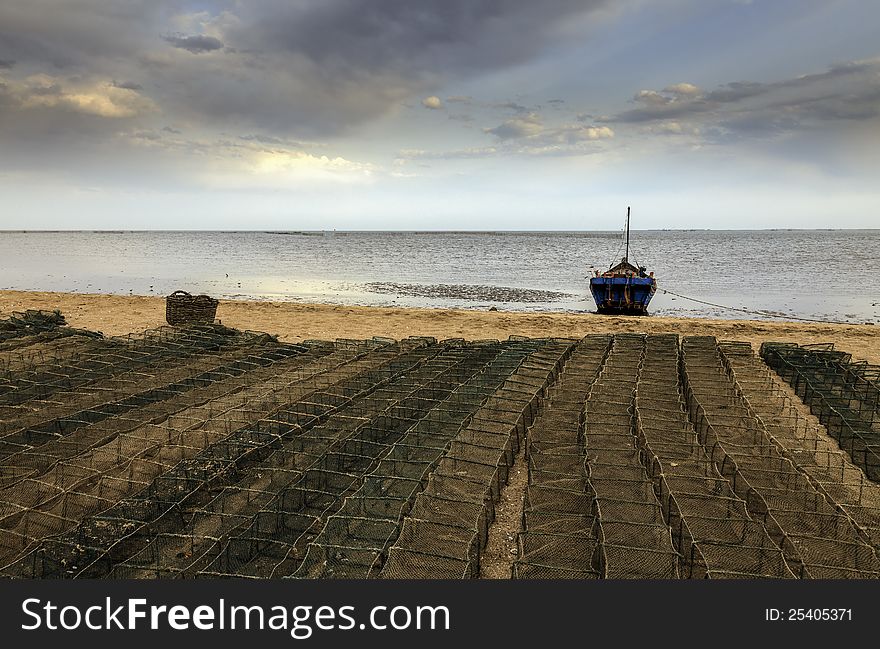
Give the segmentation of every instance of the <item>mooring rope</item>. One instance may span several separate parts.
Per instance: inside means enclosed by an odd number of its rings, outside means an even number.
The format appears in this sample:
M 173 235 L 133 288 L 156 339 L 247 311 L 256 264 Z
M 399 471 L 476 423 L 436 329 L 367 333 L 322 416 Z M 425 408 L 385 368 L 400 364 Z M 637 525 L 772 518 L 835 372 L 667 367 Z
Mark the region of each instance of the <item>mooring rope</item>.
M 852 322 L 829 320 L 791 316 L 760 310 L 754 310 L 738 307 L 734 307 L 710 302 L 687 296 L 666 289 L 658 288 L 657 290 L 660 292 L 698 303 L 719 308 L 755 315 L 791 320 L 820 323 L 833 324 L 858 324 Z

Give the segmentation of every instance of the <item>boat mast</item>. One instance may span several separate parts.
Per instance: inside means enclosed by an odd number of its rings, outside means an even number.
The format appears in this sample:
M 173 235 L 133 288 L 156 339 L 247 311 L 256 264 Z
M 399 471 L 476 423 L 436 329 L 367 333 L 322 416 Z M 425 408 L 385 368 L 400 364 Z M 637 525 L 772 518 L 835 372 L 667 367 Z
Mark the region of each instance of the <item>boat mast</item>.
M 625 254 L 624 261 L 628 263 L 628 256 L 630 233 L 630 207 L 628 206 L 627 210 L 626 233 L 626 250 Z

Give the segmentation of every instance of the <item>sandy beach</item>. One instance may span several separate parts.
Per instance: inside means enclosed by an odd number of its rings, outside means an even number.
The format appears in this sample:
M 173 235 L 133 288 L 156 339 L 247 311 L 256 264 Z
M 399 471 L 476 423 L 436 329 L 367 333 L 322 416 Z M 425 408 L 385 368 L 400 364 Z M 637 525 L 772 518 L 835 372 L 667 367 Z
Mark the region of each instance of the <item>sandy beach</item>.
M 537 313 L 415 308 L 354 307 L 331 305 L 260 301 L 222 301 L 216 316 L 226 326 L 267 332 L 293 342 L 308 339 L 363 338 L 375 336 L 398 338 L 416 335 L 433 336 L 439 338 L 461 337 L 470 340 L 493 338 L 502 339 L 515 335 L 534 337 L 578 337 L 593 333 L 617 332 L 676 333 L 682 335 L 710 335 L 722 340 L 742 340 L 757 345 L 764 341 L 784 341 L 802 344 L 834 342 L 839 349 L 852 353 L 855 358 L 880 365 L 880 337 L 876 326 L 815 323 L 656 317 L 636 318 L 564 313 Z M 0 291 L 0 318 L 27 309 L 60 309 L 71 326 L 100 331 L 107 335 L 122 335 L 165 325 L 165 299 L 160 296 L 131 296 L 14 291 Z

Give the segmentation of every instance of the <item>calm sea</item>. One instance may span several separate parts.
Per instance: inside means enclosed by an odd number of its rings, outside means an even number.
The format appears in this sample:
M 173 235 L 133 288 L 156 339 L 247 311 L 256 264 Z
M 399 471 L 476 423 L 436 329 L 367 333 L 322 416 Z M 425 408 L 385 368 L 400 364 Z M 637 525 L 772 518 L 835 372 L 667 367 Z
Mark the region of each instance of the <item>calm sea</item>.
M 534 233 L 250 232 L 0 232 L 0 289 L 11 289 L 149 295 L 165 295 L 178 288 L 228 299 L 258 299 L 362 305 L 392 305 L 514 310 L 594 311 L 587 278 L 594 267 L 603 270 L 623 254 L 621 232 Z M 838 231 L 633 231 L 630 257 L 656 274 L 659 288 L 708 302 L 775 315 L 859 322 L 880 322 L 880 230 Z M 650 309 L 653 314 L 733 318 L 762 317 L 693 302 L 658 290 Z

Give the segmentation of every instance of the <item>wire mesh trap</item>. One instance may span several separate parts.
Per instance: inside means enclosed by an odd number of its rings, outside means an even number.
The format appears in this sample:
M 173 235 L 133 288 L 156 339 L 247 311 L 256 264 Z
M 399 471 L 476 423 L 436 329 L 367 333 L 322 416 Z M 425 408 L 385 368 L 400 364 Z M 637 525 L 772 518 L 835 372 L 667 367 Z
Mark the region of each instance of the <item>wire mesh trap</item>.
M 509 570 L 514 578 L 706 578 L 877 577 L 880 486 L 871 479 L 876 372 L 829 348 L 768 347 L 761 351 L 773 370 L 745 344 L 676 336 L 594 335 L 579 339 L 439 340 L 428 338 L 280 342 L 271 336 L 210 324 L 158 329 L 114 339 L 69 328 L 59 313 L 27 312 L 0 322 L 0 575 L 35 578 L 194 578 L 198 577 L 389 578 L 471 578 L 479 576 L 501 494 L 517 461 L 527 471 Z M 802 398 L 819 418 L 804 411 Z

